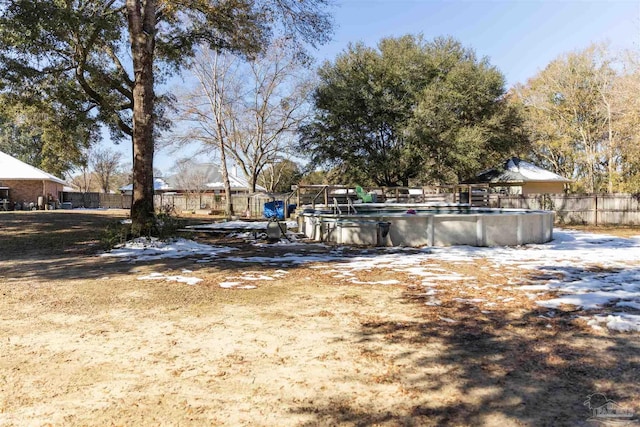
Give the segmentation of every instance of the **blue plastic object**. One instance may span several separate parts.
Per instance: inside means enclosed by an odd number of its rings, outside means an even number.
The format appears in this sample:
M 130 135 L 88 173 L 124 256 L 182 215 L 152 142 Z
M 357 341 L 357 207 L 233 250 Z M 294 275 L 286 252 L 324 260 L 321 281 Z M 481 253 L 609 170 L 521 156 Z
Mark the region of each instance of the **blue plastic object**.
M 264 204 L 263 213 L 264 218 L 271 218 L 284 219 L 284 201 L 279 200 L 272 202 L 268 202 Z M 288 215 L 296 209 L 297 205 L 295 204 L 288 204 L 287 208 Z

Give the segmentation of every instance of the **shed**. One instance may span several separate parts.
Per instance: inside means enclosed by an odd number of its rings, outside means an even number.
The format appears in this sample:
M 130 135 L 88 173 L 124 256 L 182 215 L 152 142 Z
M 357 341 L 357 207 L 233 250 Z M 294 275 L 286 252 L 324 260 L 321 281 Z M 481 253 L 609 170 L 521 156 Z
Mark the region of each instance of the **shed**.
M 493 192 L 500 192 L 510 194 L 556 194 L 563 193 L 566 185 L 572 181 L 555 173 L 541 168 L 529 162 L 520 159 L 516 157 L 512 157 L 505 162 L 502 167 L 485 170 L 477 174 L 475 178 L 466 181 L 461 184 L 488 184 Z
M 7 198 L 10 204 L 19 203 L 28 205 L 32 203 L 37 206 L 39 201 L 44 202 L 39 207 L 44 207 L 44 203 L 56 202 L 61 199 L 64 186 L 68 184 L 65 181 L 55 176 L 35 167 L 21 161 L 5 153 L 0 151 L 0 185 L 3 189 L 2 196 Z

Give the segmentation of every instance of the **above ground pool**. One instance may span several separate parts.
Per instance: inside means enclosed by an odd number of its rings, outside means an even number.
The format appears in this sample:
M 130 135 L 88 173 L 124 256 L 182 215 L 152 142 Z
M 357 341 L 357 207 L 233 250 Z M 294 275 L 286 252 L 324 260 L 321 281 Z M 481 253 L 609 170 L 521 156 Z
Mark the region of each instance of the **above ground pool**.
M 456 204 L 388 204 L 369 203 L 365 204 L 304 207 L 298 213 L 299 230 L 312 240 L 349 245 L 382 246 L 405 246 L 410 247 L 459 245 L 482 246 L 512 246 L 533 243 L 544 243 L 553 239 L 554 212 L 537 210 L 477 208 Z

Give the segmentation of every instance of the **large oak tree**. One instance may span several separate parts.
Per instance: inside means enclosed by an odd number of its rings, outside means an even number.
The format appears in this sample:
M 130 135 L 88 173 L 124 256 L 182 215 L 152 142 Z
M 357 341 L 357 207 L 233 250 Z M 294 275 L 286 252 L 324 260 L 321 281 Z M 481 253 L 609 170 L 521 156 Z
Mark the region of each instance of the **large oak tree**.
M 24 162 L 47 171 L 57 176 L 62 177 L 83 163 L 83 150 L 89 146 L 90 142 L 97 134 L 98 128 L 94 122 L 81 114 L 75 114 L 65 108 L 61 108 L 59 103 L 41 99 L 30 102 L 7 96 L 0 96 L 0 150 L 17 158 Z
M 28 99 L 43 98 L 63 98 L 65 107 L 83 114 L 91 114 L 94 119 L 108 126 L 115 137 L 130 137 L 133 148 L 133 200 L 131 216 L 134 227 L 140 230 L 148 230 L 154 227 L 153 175 L 154 133 L 164 125 L 162 111 L 164 97 L 156 95 L 157 85 L 170 73 L 177 70 L 195 53 L 197 46 L 204 43 L 214 50 L 238 52 L 251 56 L 263 49 L 275 33 L 281 33 L 302 43 L 326 41 L 330 25 L 324 10 L 327 0 L 28 0 L 1 0 L 0 5 L 0 71 L 2 89 Z
M 519 131 L 519 116 L 505 101 L 504 79 L 501 73 L 485 59 L 479 59 L 472 50 L 449 38 L 440 38 L 427 42 L 419 36 L 383 39 L 375 49 L 360 44 L 352 45 L 332 62 L 326 62 L 319 70 L 320 83 L 314 95 L 316 113 L 314 118 L 302 128 L 302 148 L 311 154 L 314 163 L 343 171 L 343 177 L 353 182 L 390 186 L 409 184 L 409 180 L 435 184 L 454 183 L 516 151 L 524 139 Z

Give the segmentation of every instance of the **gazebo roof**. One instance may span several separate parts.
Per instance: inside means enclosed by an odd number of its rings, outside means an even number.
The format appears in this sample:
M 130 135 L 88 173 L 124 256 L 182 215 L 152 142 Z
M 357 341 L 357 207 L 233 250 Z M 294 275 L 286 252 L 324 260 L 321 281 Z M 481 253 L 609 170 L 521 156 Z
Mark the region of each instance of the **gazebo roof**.
M 513 157 L 505 162 L 502 168 L 495 168 L 483 171 L 476 175 L 474 179 L 466 181 L 465 183 L 499 183 L 508 184 L 532 182 L 555 182 L 568 183 L 572 181 L 557 174 L 534 165 L 532 163 Z

